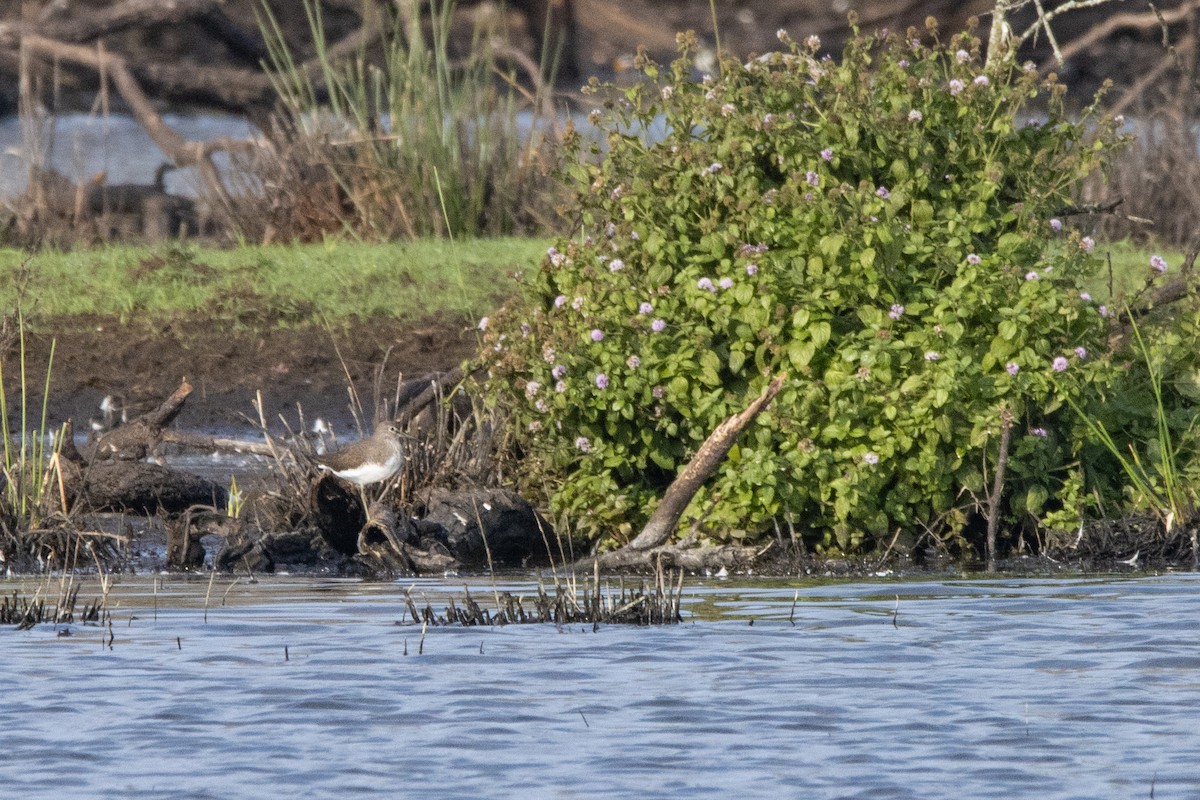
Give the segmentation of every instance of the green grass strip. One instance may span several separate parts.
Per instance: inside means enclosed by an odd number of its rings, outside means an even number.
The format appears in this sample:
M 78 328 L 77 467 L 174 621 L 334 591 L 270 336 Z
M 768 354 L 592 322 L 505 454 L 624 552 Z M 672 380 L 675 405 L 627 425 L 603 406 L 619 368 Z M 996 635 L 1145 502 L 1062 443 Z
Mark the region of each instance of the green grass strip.
M 505 238 L 455 241 L 427 240 L 406 243 L 372 244 L 336 241 L 310 245 L 246 246 L 226 250 L 177 245 L 150 248 L 126 246 L 63 253 L 45 252 L 32 255 L 13 250 L 0 250 L 0 309 L 21 305 L 31 322 L 73 315 L 115 315 L 125 320 L 166 320 L 180 314 L 198 314 L 215 320 L 286 325 L 320 324 L 344 319 L 378 317 L 415 321 L 435 315 L 458 315 L 469 319 L 488 314 L 518 289 L 509 274 L 535 267 L 550 242 L 538 239 Z

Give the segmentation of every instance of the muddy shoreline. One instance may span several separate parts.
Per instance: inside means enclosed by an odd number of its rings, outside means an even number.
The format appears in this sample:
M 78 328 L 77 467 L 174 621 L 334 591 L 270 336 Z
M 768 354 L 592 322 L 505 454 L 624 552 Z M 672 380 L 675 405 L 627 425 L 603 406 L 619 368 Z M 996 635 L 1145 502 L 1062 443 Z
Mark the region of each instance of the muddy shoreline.
M 55 348 L 46 421 L 51 428 L 72 419 L 78 432 L 86 431 L 90 420 L 101 418 L 100 402 L 109 395 L 133 417 L 156 405 L 185 377 L 196 387 L 172 427 L 178 430 L 255 438 L 259 435 L 253 399 L 261 390 L 271 431 L 283 431 L 282 417 L 295 428 L 302 408 L 306 427 L 319 417 L 352 438 L 354 423 L 347 386 L 352 381 L 370 414 L 377 381 L 383 396 L 393 391 L 398 379 L 449 371 L 473 356 L 479 343 L 474 326 L 459 318 L 427 318 L 415 323 L 382 318 L 351 320 L 335 331 L 314 327 L 257 326 L 199 319 L 178 319 L 156 327 L 101 316 L 31 322 L 26 333 L 26 374 L 32 423 L 40 414 L 41 393 L 52 344 Z M 1172 546 L 1156 535 L 1157 523 L 1150 519 L 1093 521 L 1074 548 L 1063 542 L 1039 554 L 1014 555 L 998 562 L 996 575 L 1043 576 L 1185 570 L 1193 568 L 1191 553 L 1182 540 Z M 928 547 L 923 552 L 831 560 L 795 550 L 780 541 L 753 564 L 728 571 L 733 575 L 900 579 L 944 574 L 983 575 L 983 566 Z M 322 559 L 278 565 L 290 575 L 370 575 L 351 559 Z M 136 538 L 124 568 L 136 572 L 162 568 L 162 552 L 152 524 L 149 539 Z M 19 429 L 19 373 L 15 342 L 5 355 L 5 389 L 8 394 L 10 425 Z M 462 574 L 488 573 L 467 568 Z
M 477 344 L 476 330 L 463 318 L 432 317 L 412 322 L 378 318 L 349 320 L 339 328 L 256 326 L 199 318 L 181 318 L 156 326 L 92 316 L 31 322 L 26 338 L 26 377 L 33 408 L 40 414 L 40 396 L 53 343 L 54 351 L 47 416 L 52 427 L 72 419 L 77 431 L 84 431 L 89 420 L 101 417 L 100 403 L 109 395 L 132 417 L 154 406 L 186 377 L 196 388 L 173 427 L 181 430 L 239 435 L 257 429 L 254 400 L 260 390 L 271 430 L 281 429 L 280 414 L 295 425 L 300 407 L 309 425 L 319 416 L 340 431 L 352 431 L 353 423 L 347 386 L 352 382 L 370 414 L 378 372 L 381 396 L 390 395 L 400 375 L 406 379 L 452 370 L 474 354 Z M 10 398 L 19 397 L 19 369 L 5 370 L 5 388 Z M 19 424 L 19 408 L 10 403 L 10 421 Z M 4 361 L 16 365 L 15 342 Z

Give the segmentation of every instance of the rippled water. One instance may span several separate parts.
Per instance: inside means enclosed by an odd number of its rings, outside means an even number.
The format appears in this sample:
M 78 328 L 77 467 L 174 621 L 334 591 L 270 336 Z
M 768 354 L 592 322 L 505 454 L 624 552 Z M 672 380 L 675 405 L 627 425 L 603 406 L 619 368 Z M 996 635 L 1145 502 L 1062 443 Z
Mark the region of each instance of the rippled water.
M 67 638 L 47 624 L 25 632 L 0 629 L 2 674 L 0 786 L 8 797 L 236 798 L 283 797 L 597 797 L 1014 798 L 1189 797 L 1199 796 L 1200 578 L 1174 575 L 1123 579 L 945 581 L 814 584 L 788 581 L 685 584 L 685 624 L 663 628 L 519 626 L 492 629 L 430 628 L 419 655 L 420 631 L 403 613 L 405 587 L 434 602 L 461 589 L 461 582 L 373 583 L 282 578 L 215 582 L 204 623 L 207 582 L 167 576 L 156 593 L 150 579 L 126 579 L 112 594 L 114 643 L 97 627 L 73 625 Z M 36 585 L 29 579 L 0 582 L 0 591 L 30 593 Z M 485 581 L 472 587 L 478 600 L 492 593 Z M 530 592 L 528 583 L 499 587 Z

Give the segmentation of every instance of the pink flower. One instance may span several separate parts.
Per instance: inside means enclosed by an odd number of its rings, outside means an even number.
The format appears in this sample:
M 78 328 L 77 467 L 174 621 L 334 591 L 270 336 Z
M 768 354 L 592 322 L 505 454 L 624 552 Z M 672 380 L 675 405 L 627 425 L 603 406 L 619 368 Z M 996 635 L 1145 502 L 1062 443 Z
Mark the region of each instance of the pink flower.
M 905 309 L 903 305 L 899 304 L 892 304 L 888 316 L 893 320 L 898 320 L 903 316 Z
M 1015 362 L 1010 361 L 1006 365 L 1006 370 L 1008 374 L 1014 376 L 1018 374 L 1020 370 L 1020 366 Z
M 576 448 L 581 452 L 586 453 L 590 452 L 592 448 L 590 440 L 586 437 L 581 436 L 576 438 L 575 443 Z
M 556 381 L 555 390 L 556 392 L 561 393 L 565 392 L 567 390 L 568 386 L 566 382 L 562 380 Z
M 981 257 L 974 253 L 969 253 L 966 258 L 967 263 L 971 265 L 977 265 L 981 263 Z
M 923 116 L 922 112 L 916 109 L 909 110 L 907 117 L 908 121 L 913 122 L 920 122 L 923 120 Z
M 567 300 L 565 295 L 560 294 L 555 298 L 554 302 L 554 306 L 557 308 L 561 307 L 566 304 Z
M 1045 438 L 1048 436 L 1046 429 L 1041 427 L 1035 427 L 1030 430 L 1031 434 L 1038 437 Z
M 656 332 L 660 332 L 664 330 L 666 326 L 665 321 L 661 319 L 656 319 L 652 321 L 651 326 L 652 331 Z
M 525 388 L 525 393 L 527 397 L 533 397 L 541 390 L 541 384 L 535 381 L 528 381 Z
M 651 303 L 644 300 L 639 306 L 639 314 L 643 315 L 647 314 L 652 313 L 653 307 Z
M 707 277 L 704 277 L 698 280 L 697 284 L 697 288 L 711 292 L 715 292 L 716 288 L 711 279 Z
M 871 465 L 876 465 L 879 461 L 879 457 L 876 453 L 872 452 L 865 452 L 862 458 L 864 463 Z
M 829 148 L 826 148 L 820 151 L 820 155 L 822 159 L 828 162 L 832 160 L 833 156 L 833 150 Z
M 952 79 L 948 84 L 950 93 L 953 97 L 959 95 L 965 87 L 965 84 L 961 81 L 957 79 Z
M 1068 362 L 1066 358 L 1062 356 L 1059 356 L 1054 359 L 1052 363 L 1052 367 L 1055 372 L 1064 372 L 1068 367 Z
M 557 380 L 563 378 L 566 373 L 567 369 L 565 366 L 560 364 L 554 367 L 551 372 L 552 376 Z
M 1053 218 L 1049 220 L 1049 225 L 1054 232 L 1060 232 L 1063 226 L 1061 221 L 1057 218 Z
M 604 333 L 598 329 L 593 329 L 590 333 L 590 337 L 593 342 L 598 342 L 602 341 L 605 337 Z
M 600 389 L 606 389 L 609 384 L 609 380 L 606 374 L 600 373 L 595 376 L 595 385 Z
M 626 365 L 631 369 L 637 369 L 641 363 L 640 358 L 636 355 L 630 355 L 626 361 Z
M 1084 236 L 1080 242 L 1080 249 L 1088 253 L 1092 252 L 1095 245 L 1095 242 L 1093 238 Z
M 1081 346 L 1074 348 L 1074 352 L 1080 360 L 1086 359 L 1087 355 L 1087 351 L 1084 347 Z
M 820 183 L 820 179 L 817 173 L 812 171 L 807 171 L 805 178 L 806 182 L 811 186 L 818 187 Z
M 989 78 L 985 75 L 981 74 L 976 77 L 972 82 L 976 85 L 985 87 L 989 85 Z
M 488 327 L 490 322 L 489 317 L 485 316 L 480 319 L 477 327 L 479 331 L 486 331 Z
M 964 49 L 960 49 L 956 51 L 955 56 L 958 63 L 963 64 L 967 63 L 971 58 L 970 53 Z
M 619 259 L 614 259 L 609 265 L 609 269 L 611 272 L 615 272 L 619 271 L 625 267 L 623 260 Z
M 1081 292 L 1079 296 L 1082 301 L 1086 302 L 1090 302 L 1092 299 L 1091 294 L 1085 291 Z
M 758 266 L 753 263 L 746 265 L 745 271 L 747 275 L 752 276 L 756 274 L 758 270 Z
M 879 197 L 886 200 L 890 197 L 890 193 L 888 189 L 883 186 L 879 186 L 876 191 L 875 194 Z
M 665 394 L 665 388 L 660 385 L 654 387 L 652 391 L 653 396 L 657 399 L 662 399 Z
M 1024 276 L 1026 281 L 1038 281 L 1040 278 L 1039 274 L 1035 271 L 1030 271 Z
M 731 289 L 734 285 L 734 281 L 728 277 L 724 277 L 719 280 L 718 284 L 721 289 Z
M 1151 267 L 1157 272 L 1161 274 L 1166 272 L 1168 268 L 1166 261 L 1159 255 L 1153 255 L 1150 260 Z
M 924 353 L 924 359 L 931 362 L 940 360 L 941 356 L 938 352 L 930 350 Z

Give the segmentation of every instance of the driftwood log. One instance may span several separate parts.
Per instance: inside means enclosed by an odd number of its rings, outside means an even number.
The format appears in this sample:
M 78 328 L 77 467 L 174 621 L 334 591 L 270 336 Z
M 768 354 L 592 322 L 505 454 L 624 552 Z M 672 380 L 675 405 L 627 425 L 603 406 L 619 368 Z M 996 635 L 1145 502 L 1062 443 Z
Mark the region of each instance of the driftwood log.
M 152 463 L 119 461 L 107 463 L 95 462 L 79 471 L 79 484 L 66 483 L 67 493 L 90 510 L 127 512 L 148 514 L 163 513 L 171 514 L 182 513 L 193 506 L 202 505 L 223 508 L 227 500 L 225 488 L 209 480 Z
M 128 461 L 142 460 L 154 451 L 162 440 L 164 429 L 178 416 L 193 388 L 185 377 L 179 386 L 158 408 L 104 434 L 84 454 L 84 460 L 89 461 L 114 459 Z
M 176 390 L 155 409 L 105 434 L 80 454 L 74 444 L 69 423 L 64 429 L 56 462 L 62 481 L 62 493 L 69 507 L 76 505 L 94 511 L 180 514 L 195 506 L 223 508 L 228 500 L 225 487 L 203 478 L 144 461 L 157 447 L 165 429 L 179 414 L 193 388 L 185 378 Z

